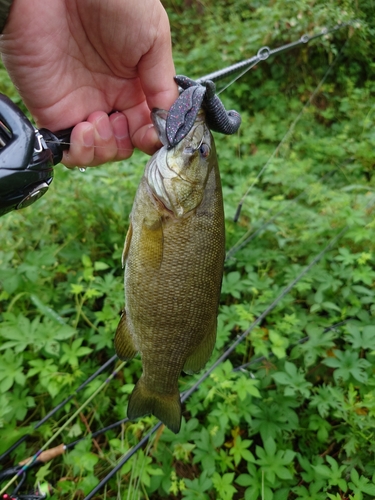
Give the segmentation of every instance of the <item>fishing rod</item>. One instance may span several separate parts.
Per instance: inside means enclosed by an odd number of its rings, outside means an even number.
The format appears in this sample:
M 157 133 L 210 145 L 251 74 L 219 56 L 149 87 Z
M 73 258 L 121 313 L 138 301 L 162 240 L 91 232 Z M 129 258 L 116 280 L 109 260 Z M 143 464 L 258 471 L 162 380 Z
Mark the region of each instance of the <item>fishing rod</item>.
M 26 463 L 19 464 L 21 467 L 8 483 L 0 490 L 0 500 L 5 493 L 14 482 L 16 482 L 19 476 L 23 476 L 26 471 L 38 461 L 38 459 L 44 455 L 46 459 L 50 456 L 57 456 L 63 453 L 64 449 L 64 444 L 51 450 L 48 450 L 49 446 L 62 432 L 80 413 L 110 382 L 126 364 L 124 360 L 108 377 L 69 418 L 39 450 L 33 456 L 26 460 Z
M 27 474 L 30 469 L 41 465 L 73 449 L 80 442 L 88 438 L 94 439 L 108 431 L 116 428 L 124 423 L 128 422 L 128 418 L 124 418 L 77 440 L 68 444 L 64 443 L 50 449 L 43 451 L 36 460 L 31 463 L 26 470 L 24 465 L 30 462 L 30 458 L 22 461 L 15 467 L 11 467 L 0 472 L 0 482 L 15 475 L 19 476 L 19 482 L 16 489 L 12 493 L 13 497 L 24 482 Z M 77 388 L 75 392 L 56 407 L 43 419 L 35 425 L 34 430 L 44 423 L 69 401 L 74 395 L 78 393 L 100 374 L 106 368 L 118 358 L 115 355 L 103 365 L 81 385 Z M 237 367 L 232 370 L 235 372 L 240 371 L 244 371 L 250 366 L 261 362 L 273 356 L 272 351 L 268 356 L 264 356 L 254 359 L 249 362 Z M 31 435 L 27 434 L 4 453 L 0 458 L 4 458 L 28 437 Z M 254 237 L 269 224 L 285 209 L 283 209 L 268 220 L 256 231 Z M 343 165 L 349 163 L 352 159 L 345 160 L 334 170 L 325 175 L 319 182 L 323 182 L 324 179 L 333 174 Z M 324 333 L 332 330 L 350 321 L 350 317 L 346 320 L 326 328 L 325 327 Z M 134 454 L 145 442 L 143 439 L 136 449 L 132 449 L 126 460 L 130 459 Z M 307 341 L 310 337 L 306 336 L 295 345 L 301 344 Z M 187 397 L 186 392 L 182 393 L 182 401 L 186 401 Z M 305 192 L 305 190 L 292 201 L 299 199 Z M 240 247 L 247 243 L 247 239 Z M 236 252 L 240 248 L 235 248 Z M 28 495 L 28 500 L 32 499 Z M 145 437 L 146 441 L 149 440 Z
M 20 462 L 17 466 L 8 468 L 0 472 L 0 483 L 16 475 L 19 477 L 19 481 L 11 495 L 7 494 L 3 494 L 0 498 L 2 500 L 38 500 L 48 497 L 53 491 L 53 487 L 48 483 L 38 483 L 34 491 L 28 494 L 19 495 L 18 492 L 23 484 L 25 483 L 28 471 L 44 464 L 74 448 L 77 444 L 88 438 L 93 439 L 128 422 L 129 418 L 125 418 L 68 444 L 63 444 L 47 450 L 40 454 L 37 460 L 30 465 L 27 470 L 23 470 L 23 466 L 31 460 L 31 457 Z M 151 437 L 161 426 L 161 422 L 158 422 L 123 458 L 123 459 L 110 473 L 106 478 L 106 482 L 117 473 L 123 465 L 141 448 L 148 442 Z M 233 372 L 247 372 L 249 368 L 275 356 L 273 352 L 269 352 L 267 356 L 261 356 L 252 360 L 233 369 Z M 348 318 L 323 329 L 324 334 L 337 329 L 355 318 Z M 307 342 L 311 337 L 306 336 L 290 347 L 291 349 L 296 346 Z M 98 489 L 93 490 L 85 500 L 92 498 L 101 488 L 98 484 Z M 186 400 L 190 395 L 187 391 L 182 394 L 182 399 Z
M 267 60 L 269 57 L 288 51 L 301 45 L 305 45 L 310 42 L 316 39 L 334 32 L 348 26 L 352 26 L 355 22 L 355 20 L 350 20 L 352 21 L 337 24 L 337 25 L 331 28 L 323 28 L 321 32 L 313 35 L 303 34 L 298 40 L 281 46 L 271 50 L 268 46 L 264 46 L 259 49 L 256 55 L 248 59 L 244 60 L 222 69 L 208 74 L 196 80 L 198 83 L 202 83 L 207 80 L 211 80 L 215 82 L 223 79 L 235 73 L 242 71 L 246 72 L 259 62 Z
M 61 444 L 53 448 L 50 448 L 41 453 L 36 460 L 32 461 L 32 457 L 23 460 L 16 466 L 8 468 L 0 472 L 0 483 L 15 476 L 19 477 L 19 481 L 11 495 L 3 494 L 0 498 L 2 500 L 16 500 L 18 499 L 31 500 L 35 497 L 39 497 L 43 498 L 47 490 L 39 485 L 35 492 L 28 495 L 16 495 L 25 481 L 29 470 L 33 468 L 42 466 L 44 464 L 73 449 L 76 445 L 89 437 L 93 439 L 105 433 L 122 425 L 128 421 L 128 418 L 124 418 L 99 430 L 68 444 Z M 27 463 L 31 464 L 25 469 L 24 467 Z M 48 488 L 50 491 L 50 484 Z
M 47 449 L 38 455 L 37 459 L 32 462 L 32 457 L 22 460 L 17 466 L 8 468 L 0 472 L 0 483 L 16 475 L 20 480 L 11 495 L 3 494 L 0 498 L 2 500 L 32 500 L 35 498 L 42 498 L 46 491 L 46 483 L 43 485 L 39 485 L 35 491 L 27 495 L 16 495 L 25 481 L 28 472 L 33 468 L 38 467 L 71 450 L 79 443 L 89 438 L 93 439 L 128 422 L 129 418 L 125 418 L 67 444 L 63 443 L 53 448 Z M 111 472 L 108 480 L 146 443 L 156 430 L 160 428 L 162 422 L 158 422 L 142 439 L 139 443 L 135 446 L 123 457 L 123 461 L 114 468 Z M 274 356 L 274 353 L 269 352 L 267 356 L 262 356 L 254 359 L 233 369 L 233 372 L 246 372 L 249 367 L 260 363 Z M 346 319 L 328 327 L 323 330 L 324 334 L 334 330 L 346 324 L 354 318 L 346 318 Z M 296 346 L 307 342 L 311 338 L 307 336 L 298 341 L 297 343 L 290 346 L 291 349 Z M 181 401 L 185 402 L 191 393 L 191 389 L 182 393 Z M 99 490 L 91 492 L 92 496 Z M 30 464 L 27 468 L 23 467 L 30 462 Z M 48 490 L 52 489 L 49 484 Z
M 215 364 L 209 372 L 206 372 L 205 377 L 200 379 L 199 383 L 191 389 L 185 393 L 183 395 L 181 399 L 183 401 L 185 401 L 189 396 L 200 384 L 211 372 L 217 365 Z M 270 51 L 269 55 L 273 55 L 271 54 L 274 53 L 280 52 L 283 47 L 285 47 L 284 50 L 288 50 L 288 49 L 293 47 L 303 42 L 295 42 L 295 44 L 288 44 L 285 46 L 278 48 L 280 49 L 275 49 L 275 51 Z M 235 344 L 233 348 L 233 349 L 226 351 L 226 358 L 238 344 Z M 312 39 L 327 33 L 328 32 L 321 32 L 323 33 L 314 36 L 309 38 Z M 219 357 L 218 363 L 220 363 L 223 359 L 227 359 L 222 357 L 224 356 L 224 354 L 220 359 Z M 258 57 L 260 61 L 261 60 L 265 60 L 268 56 L 266 57 Z M 262 315 L 262 316 L 258 318 L 260 321 L 266 317 Z M 272 309 L 267 308 L 269 309 L 266 310 L 266 314 L 268 314 Z M 162 424 L 157 424 L 159 425 L 155 426 L 154 430 L 155 430 Z M 343 27 L 343 25 L 341 25 L 338 27 L 334 29 L 340 29 L 338 28 Z M 248 330 L 244 333 L 248 334 L 251 330 Z M 325 250 L 328 251 L 329 248 L 327 246 Z M 274 303 L 270 305 L 274 307 L 276 304 L 275 305 Z M 87 499 L 92 497 L 88 495 Z M 302 43 L 307 43 L 308 40 L 306 40 L 306 41 Z M 265 53 L 264 51 L 262 52 L 260 52 L 260 54 Z M 297 278 L 301 279 L 302 275 L 299 277 Z M 255 327 L 257 325 L 252 325 L 252 327 Z M 42 140 L 39 137 L 38 141 Z M 50 143 L 51 141 L 52 143 L 53 139 L 49 141 Z M 64 405 L 60 405 L 58 409 L 62 406 Z M 288 293 L 289 290 L 288 289 L 286 293 Z M 113 424 L 113 426 L 116 426 L 116 424 Z M 48 142 L 47 140 L 44 142 Z M 312 262 L 315 263 L 315 261 Z M 339 237 L 341 234 L 340 232 L 340 234 Z M 295 282 L 293 285 L 294 286 Z M 281 300 L 282 296 L 280 299 Z
M 54 415 L 69 402 L 73 399 L 73 397 L 80 393 L 85 387 L 105 370 L 118 359 L 117 355 L 114 355 L 106 362 L 94 373 L 84 382 L 69 396 L 60 403 L 54 408 L 42 419 L 34 425 L 33 430 L 35 430 L 42 426 L 46 421 Z M 2 461 L 13 451 L 28 438 L 31 434 L 28 433 L 24 435 L 12 445 L 3 453 L 0 456 L 0 462 Z
M 53 180 L 54 172 L 54 166 L 61 162 L 63 152 L 69 148 L 72 128 L 59 131 L 54 133 L 45 128 L 37 129 L 20 109 L 5 95 L 0 94 L 0 216 L 14 210 L 18 210 L 32 205 L 47 192 Z M 284 52 L 353 24 L 354 20 L 346 23 L 339 24 L 331 28 L 325 28 L 319 33 L 312 35 L 304 34 L 296 41 L 286 44 L 274 49 L 265 46 L 259 49 L 256 55 L 249 59 L 242 61 L 223 69 L 199 78 L 195 83 L 200 84 L 209 80 L 213 82 L 221 80 L 227 76 L 242 70 L 242 72 L 236 79 L 258 63 L 265 60 L 274 55 Z
M 14 193 L 10 195 L 12 208 L 10 208 L 9 201 L 3 199 L 1 189 L 8 188 L 6 169 L 1 164 L 8 166 L 11 148 L 15 145 L 23 145 L 22 151 L 23 157 L 16 156 L 15 161 L 21 164 L 25 162 L 25 150 L 32 149 L 32 161 L 27 165 L 27 169 L 31 168 L 35 171 L 46 167 L 50 168 L 51 161 L 56 165 L 61 159 L 63 150 L 68 149 L 71 129 L 67 129 L 54 134 L 46 129 L 36 130 L 18 107 L 5 96 L 0 95 L 0 215 L 6 211 L 26 206 L 25 202 L 20 206 L 14 204 Z M 204 76 L 196 80 L 197 83 L 210 79 L 216 81 L 241 70 L 249 71 L 249 67 L 273 55 L 278 54 L 353 24 L 355 20 L 345 23 L 339 24 L 329 29 L 325 28 L 320 32 L 311 36 L 304 34 L 297 41 L 286 44 L 272 50 L 265 46 L 259 49 L 257 55 L 251 58 L 210 74 Z M 70 396 L 43 418 L 33 429 L 38 428 L 69 401 L 109 365 L 105 365 L 83 384 Z M 0 462 L 12 451 L 25 441 L 30 434 L 26 434 L 4 453 L 0 457 Z M 27 206 L 35 202 L 45 191 L 41 194 L 34 192 L 29 198 Z M 26 169 L 23 173 L 17 172 L 16 178 L 24 184 L 23 175 L 30 173 Z M 12 129 L 16 137 L 16 143 L 9 141 Z M 118 357 L 114 356 L 106 363 L 110 364 Z M 15 175 L 12 165 L 12 177 L 14 181 Z M 50 151 L 46 152 L 47 143 Z M 35 140 L 37 145 L 35 149 Z

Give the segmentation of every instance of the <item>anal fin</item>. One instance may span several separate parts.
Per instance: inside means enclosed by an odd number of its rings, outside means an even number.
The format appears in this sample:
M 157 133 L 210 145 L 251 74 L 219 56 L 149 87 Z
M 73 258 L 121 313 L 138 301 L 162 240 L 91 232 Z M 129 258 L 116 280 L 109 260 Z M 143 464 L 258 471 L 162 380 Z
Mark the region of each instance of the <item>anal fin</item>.
M 133 340 L 129 331 L 126 319 L 126 312 L 123 310 L 120 320 L 119 324 L 116 331 L 114 343 L 116 352 L 119 358 L 123 360 L 128 360 L 133 358 L 137 353 L 137 349 L 135 348 Z
M 184 372 L 190 374 L 198 372 L 205 366 L 211 355 L 215 345 L 216 337 L 217 323 L 216 317 L 208 333 L 204 339 L 193 352 L 186 360 L 183 369 Z

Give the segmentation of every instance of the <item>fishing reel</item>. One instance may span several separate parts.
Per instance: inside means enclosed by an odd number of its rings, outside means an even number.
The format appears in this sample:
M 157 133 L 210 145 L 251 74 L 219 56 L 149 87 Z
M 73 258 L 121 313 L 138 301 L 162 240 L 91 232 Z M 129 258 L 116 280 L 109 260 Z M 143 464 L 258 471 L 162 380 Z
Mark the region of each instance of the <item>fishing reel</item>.
M 17 210 L 31 205 L 46 193 L 53 179 L 54 172 L 53 167 L 61 161 L 63 151 L 69 148 L 69 141 L 72 128 L 54 134 L 47 129 L 36 129 L 22 111 L 5 95 L 0 94 L 0 216 L 13 210 Z
M 24 470 L 22 465 L 18 464 L 17 466 L 0 471 L 0 484 L 16 475 L 18 476 L 18 483 L 12 493 L 4 493 L 0 496 L 0 500 L 44 500 L 51 496 L 53 492 L 53 487 L 47 482 L 38 483 L 34 486 L 33 490 L 26 494 L 20 494 L 19 492 L 25 485 L 27 474 L 27 470 Z M 39 467 L 43 462 L 36 460 L 30 467 Z
M 0 500 L 44 500 L 50 497 L 53 493 L 53 489 L 51 485 L 47 483 L 39 483 L 35 486 L 34 490 L 26 494 L 22 494 L 16 493 L 9 494 L 5 493 L 0 498 Z

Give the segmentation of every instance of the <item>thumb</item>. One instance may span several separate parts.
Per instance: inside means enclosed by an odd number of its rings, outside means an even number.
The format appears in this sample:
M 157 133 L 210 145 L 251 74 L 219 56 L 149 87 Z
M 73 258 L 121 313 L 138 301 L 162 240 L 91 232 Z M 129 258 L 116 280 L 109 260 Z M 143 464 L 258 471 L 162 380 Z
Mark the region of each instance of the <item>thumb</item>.
M 150 50 L 144 54 L 139 62 L 139 76 L 149 109 L 158 108 L 169 110 L 169 109 L 178 96 L 178 87 L 174 81 L 175 71 L 172 55 L 171 39 L 169 23 L 167 15 L 163 10 L 154 43 Z

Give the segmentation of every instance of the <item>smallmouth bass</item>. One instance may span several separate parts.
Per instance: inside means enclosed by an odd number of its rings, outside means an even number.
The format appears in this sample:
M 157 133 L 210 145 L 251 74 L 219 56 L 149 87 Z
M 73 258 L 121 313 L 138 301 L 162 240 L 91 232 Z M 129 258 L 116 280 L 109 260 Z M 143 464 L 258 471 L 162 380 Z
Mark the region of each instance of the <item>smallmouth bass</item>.
M 123 261 L 125 265 L 125 286 L 126 306 L 117 329 L 115 339 L 115 348 L 119 358 L 125 360 L 132 359 L 139 351 L 142 359 L 143 372 L 130 397 L 127 411 L 130 420 L 152 413 L 176 434 L 181 424 L 181 405 L 178 387 L 178 379 L 181 372 L 194 373 L 202 369 L 211 355 L 216 340 L 217 316 L 225 252 L 224 216 L 221 184 L 214 140 L 205 120 L 204 112 L 200 110 L 191 130 L 184 139 L 172 148 L 167 148 L 166 127 L 167 111 L 153 110 L 152 118 L 161 140 L 164 145 L 148 162 L 136 194 L 130 218 L 130 223 L 124 246 Z

